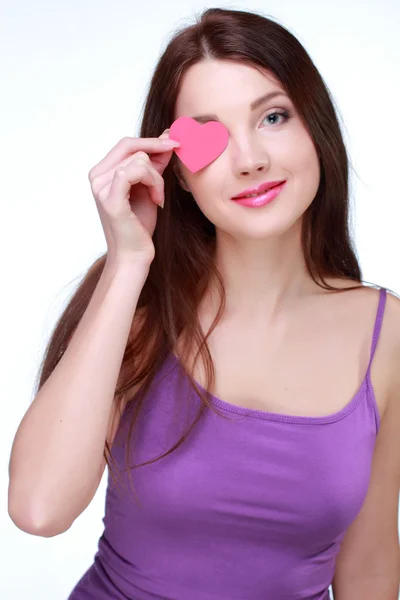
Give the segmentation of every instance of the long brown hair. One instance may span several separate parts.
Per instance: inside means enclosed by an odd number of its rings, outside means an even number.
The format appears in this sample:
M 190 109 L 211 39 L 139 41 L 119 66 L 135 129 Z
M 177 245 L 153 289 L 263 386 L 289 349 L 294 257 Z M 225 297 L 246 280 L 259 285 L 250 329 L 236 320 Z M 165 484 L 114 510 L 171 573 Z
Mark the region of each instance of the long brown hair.
M 260 15 L 243 11 L 211 8 L 204 11 L 194 23 L 175 33 L 156 65 L 145 104 L 139 137 L 157 137 L 173 123 L 175 106 L 184 74 L 194 64 L 208 58 L 239 62 L 271 71 L 281 83 L 307 127 L 318 154 L 321 174 L 319 188 L 315 198 L 303 216 L 302 246 L 309 275 L 322 289 L 344 291 L 362 287 L 361 272 L 349 230 L 349 162 L 338 119 L 330 93 L 312 60 L 298 40 L 285 28 L 273 20 Z M 225 293 L 222 279 L 213 262 L 215 246 L 215 227 L 200 210 L 190 193 L 180 187 L 171 159 L 163 175 L 165 182 L 165 208 L 159 212 L 153 239 L 156 252 L 136 309 L 145 309 L 143 322 L 129 336 L 115 392 L 115 400 L 121 402 L 131 386 L 141 385 L 134 397 L 126 399 L 133 409 L 127 446 L 128 460 L 131 436 L 147 391 L 153 378 L 172 349 L 178 356 L 191 384 L 203 401 L 196 418 L 172 448 L 160 456 L 132 468 L 149 464 L 171 453 L 183 443 L 207 408 L 216 410 L 209 402 L 209 391 L 214 383 L 214 368 L 206 340 L 221 317 L 225 303 Z M 62 356 L 88 304 L 104 268 L 106 253 L 91 266 L 58 321 L 47 347 L 41 368 L 38 390 L 42 387 Z M 177 342 L 184 330 L 186 338 L 196 345 L 206 368 L 207 384 L 205 395 L 197 387 L 192 373 L 184 367 L 188 349 L 185 345 L 178 355 Z M 217 284 L 221 300 L 218 312 L 206 337 L 202 333 L 197 310 L 213 276 Z M 345 278 L 359 284 L 344 289 L 330 286 L 324 277 Z M 106 442 L 104 456 L 110 468 L 111 450 Z

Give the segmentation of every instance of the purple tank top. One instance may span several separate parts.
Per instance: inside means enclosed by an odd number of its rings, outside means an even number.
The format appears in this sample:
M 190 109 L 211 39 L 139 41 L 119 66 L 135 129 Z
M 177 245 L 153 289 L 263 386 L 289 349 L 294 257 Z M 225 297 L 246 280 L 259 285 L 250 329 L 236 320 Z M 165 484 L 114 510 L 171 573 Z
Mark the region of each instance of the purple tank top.
M 207 410 L 183 445 L 165 458 L 130 472 L 142 507 L 136 502 L 126 473 L 120 474 L 126 486 L 115 485 L 109 473 L 103 531 L 94 561 L 69 596 L 70 600 L 329 600 L 329 589 L 334 575 L 336 558 L 346 531 L 361 509 L 368 490 L 372 459 L 380 417 L 370 377 L 370 369 L 380 332 L 387 291 L 381 288 L 368 369 L 359 389 L 347 405 L 335 414 L 323 417 L 288 416 L 236 406 L 212 396 L 211 401 L 228 419 Z M 170 354 L 155 377 L 142 410 L 130 460 L 136 465 L 168 451 L 197 413 L 201 400 L 191 388 L 175 355 Z M 113 444 L 113 454 L 121 467 L 126 467 L 126 445 L 131 408 L 128 403 Z

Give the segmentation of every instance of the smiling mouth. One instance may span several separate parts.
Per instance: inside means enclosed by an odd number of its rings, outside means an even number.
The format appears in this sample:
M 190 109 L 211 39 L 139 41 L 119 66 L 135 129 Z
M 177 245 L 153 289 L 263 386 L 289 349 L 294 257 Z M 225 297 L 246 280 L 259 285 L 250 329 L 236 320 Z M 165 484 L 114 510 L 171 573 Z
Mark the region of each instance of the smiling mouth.
M 232 197 L 232 200 L 234 200 L 246 198 L 256 198 L 262 195 L 267 193 L 271 190 L 280 186 L 287 182 L 285 181 L 287 180 L 279 180 L 281 181 L 272 182 L 271 181 L 272 185 L 268 185 L 263 189 L 259 192 L 255 192 L 248 194 L 244 194 Z
M 266 191 L 256 194 L 247 195 L 247 196 L 233 198 L 232 201 L 238 204 L 246 207 L 251 208 L 261 207 L 271 202 L 280 195 L 281 191 L 285 188 L 286 182 L 285 180 L 279 184 L 271 187 Z
M 280 182 L 279 184 L 272 186 L 262 192 L 258 193 L 249 194 L 249 195 L 235 197 L 234 199 L 251 198 L 256 198 L 264 194 L 265 194 L 271 190 L 282 185 Z

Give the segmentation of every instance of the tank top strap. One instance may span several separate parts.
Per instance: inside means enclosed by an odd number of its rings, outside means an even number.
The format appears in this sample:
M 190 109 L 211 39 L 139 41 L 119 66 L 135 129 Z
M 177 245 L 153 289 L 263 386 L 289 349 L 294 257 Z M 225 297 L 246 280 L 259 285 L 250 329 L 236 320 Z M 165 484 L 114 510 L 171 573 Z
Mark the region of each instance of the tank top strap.
M 380 288 L 379 302 L 374 326 L 372 342 L 370 358 L 368 368 L 368 374 L 371 368 L 372 362 L 375 352 L 381 329 L 383 317 L 384 312 L 386 303 L 387 292 L 386 288 Z

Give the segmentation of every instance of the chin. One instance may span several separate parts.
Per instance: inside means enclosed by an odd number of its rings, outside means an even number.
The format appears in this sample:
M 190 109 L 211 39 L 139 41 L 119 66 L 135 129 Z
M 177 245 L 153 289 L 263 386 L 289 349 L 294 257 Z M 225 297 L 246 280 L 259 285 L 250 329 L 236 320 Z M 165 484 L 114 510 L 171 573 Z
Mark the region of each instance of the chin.
M 234 237 L 241 238 L 245 238 L 250 240 L 259 241 L 274 237 L 296 232 L 301 229 L 301 225 L 304 212 L 300 210 L 293 214 L 270 214 L 258 215 L 254 214 L 246 215 L 246 218 L 241 219 L 239 223 L 226 223 L 222 229 L 227 233 Z M 248 209 L 250 213 L 253 210 L 255 214 L 259 209 Z

